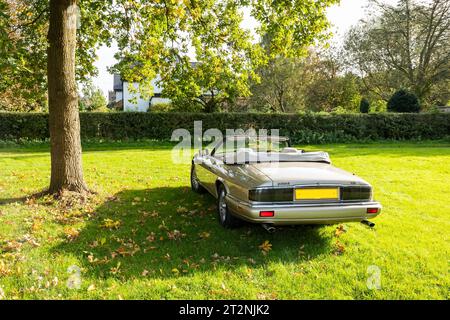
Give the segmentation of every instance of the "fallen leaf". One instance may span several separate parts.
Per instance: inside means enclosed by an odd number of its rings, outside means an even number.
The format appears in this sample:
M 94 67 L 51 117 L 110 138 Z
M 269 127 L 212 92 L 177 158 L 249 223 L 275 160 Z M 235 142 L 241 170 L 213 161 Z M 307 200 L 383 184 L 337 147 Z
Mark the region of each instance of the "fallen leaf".
M 163 220 L 162 224 L 161 224 L 157 227 L 161 230 L 165 230 L 168 231 L 169 230 L 167 226 L 166 226 L 164 221 Z
M 159 215 L 159 213 L 158 212 L 154 210 L 150 215 L 150 216 L 154 218 L 154 217 L 158 217 Z
M 187 213 L 188 211 L 188 209 L 184 207 L 180 206 L 179 206 L 176 211 L 178 212 L 176 213 L 182 213 L 180 214 L 184 213 Z
M 299 248 L 298 253 L 301 257 L 302 256 L 306 254 L 305 253 L 304 249 L 305 245 L 303 245 Z
M 342 255 L 345 251 L 345 246 L 337 240 L 334 247 L 334 255 Z
M 199 232 L 199 237 L 202 239 L 206 239 L 210 237 L 210 233 L 206 232 L 201 232 L 200 234 Z
M 36 203 L 35 198 L 31 197 L 33 198 L 27 198 L 25 202 L 26 205 L 31 206 L 35 205 Z
M 214 253 L 211 257 L 214 259 L 218 259 L 220 257 L 218 253 Z
M 22 247 L 22 243 L 18 242 L 14 240 L 13 241 L 9 241 L 4 245 L 1 248 L 0 246 L 0 251 L 9 252 L 16 251 L 20 251 L 21 247 Z
M 172 230 L 174 231 L 169 231 L 168 230 L 167 235 L 170 240 L 178 240 L 186 236 L 187 235 L 182 233 L 178 230 Z
M 74 241 L 79 235 L 79 231 L 76 229 L 72 227 L 68 227 L 64 229 L 64 233 L 68 241 Z
M 54 287 L 56 287 L 57 286 L 59 281 L 58 282 L 58 277 L 55 276 L 52 280 L 52 282 L 51 282 Z
M 116 274 L 120 272 L 120 268 L 121 264 L 119 261 L 116 266 L 117 267 L 111 267 L 110 269 L 110 273 L 112 274 Z
M 105 200 L 110 201 L 114 201 L 118 200 L 118 197 L 116 196 L 110 196 Z
M 98 259 L 94 257 L 94 256 L 92 253 L 88 255 L 87 258 L 90 263 L 94 263 L 98 261 Z
M 5 276 L 9 275 L 12 271 L 1 259 L 0 261 L 0 276 Z
M 146 240 L 149 242 L 154 242 L 156 239 L 156 237 L 154 233 L 152 231 L 149 236 L 146 237 Z
M 259 247 L 262 251 L 263 254 L 265 255 L 270 251 L 272 250 L 272 244 L 267 240 L 263 242 Z
M 100 226 L 107 229 L 118 229 L 120 227 L 121 223 L 121 221 L 119 220 L 115 220 L 117 221 L 110 219 L 104 219 L 102 224 Z
M 261 292 L 263 293 L 258 293 L 257 296 L 257 300 L 275 300 L 276 298 L 276 294 L 274 293 L 267 293 Z
M 346 232 L 346 227 L 345 229 L 344 225 L 340 224 L 342 225 L 340 225 L 336 228 L 335 233 L 334 232 L 335 237 L 339 237 L 341 234 Z

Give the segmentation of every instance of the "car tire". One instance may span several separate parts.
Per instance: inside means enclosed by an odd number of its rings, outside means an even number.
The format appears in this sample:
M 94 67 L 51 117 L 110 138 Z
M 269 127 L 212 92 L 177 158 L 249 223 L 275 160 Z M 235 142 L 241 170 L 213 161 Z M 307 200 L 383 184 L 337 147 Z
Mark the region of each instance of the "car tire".
M 224 227 L 229 229 L 234 228 L 239 226 L 241 221 L 230 213 L 230 211 L 227 205 L 225 200 L 226 194 L 226 190 L 224 186 L 220 185 L 218 188 L 217 209 L 218 219 L 220 224 Z
M 194 164 L 192 164 L 191 169 L 190 179 L 191 185 L 191 189 L 195 192 L 201 194 L 202 194 L 206 193 L 206 189 L 199 183 L 196 173 Z

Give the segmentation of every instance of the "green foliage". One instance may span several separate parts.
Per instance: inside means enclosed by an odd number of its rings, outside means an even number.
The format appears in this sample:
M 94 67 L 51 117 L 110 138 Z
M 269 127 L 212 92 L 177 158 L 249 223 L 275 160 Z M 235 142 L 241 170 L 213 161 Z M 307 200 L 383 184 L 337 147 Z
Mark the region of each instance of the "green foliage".
M 219 110 L 239 96 L 250 96 L 249 81 L 258 77 L 254 70 L 275 56 L 297 56 L 303 53 L 304 48 L 327 36 L 325 31 L 328 26 L 325 9 L 339 0 L 312 0 L 288 2 L 276 2 L 264 0 L 249 1 L 225 0 L 176 1 L 92 0 L 79 0 L 79 26 L 77 33 L 76 73 L 78 81 L 85 81 L 98 72 L 94 65 L 96 50 L 101 44 L 111 45 L 115 41 L 118 47 L 116 58 L 120 62 L 111 69 L 120 73 L 125 80 L 139 83 L 139 90 L 147 94 L 152 92 L 152 80 L 157 73 L 164 77 L 164 94 L 172 97 L 176 105 L 191 106 L 193 101 L 197 102 L 204 111 L 210 112 Z M 3 73 L 0 82 L 0 87 L 10 88 L 9 83 L 21 84 L 15 90 L 38 105 L 43 105 L 46 100 L 46 56 L 47 42 L 46 35 L 49 17 L 48 0 L 1 0 L 0 31 L 0 70 L 8 70 L 7 77 Z M 242 27 L 244 8 L 251 8 L 250 13 L 259 23 L 257 35 L 271 34 L 268 52 L 255 42 L 251 31 Z M 194 69 L 190 64 L 189 57 L 195 54 L 194 58 L 198 63 Z M 212 94 L 210 99 L 201 99 L 201 94 L 205 91 Z M 8 103 L 12 107 L 17 107 L 18 103 Z
M 387 102 L 384 100 L 378 99 L 374 99 L 376 100 L 372 100 L 370 110 L 371 113 L 378 113 L 387 112 Z
M 0 68 L 1 72 L 0 83 L 0 110 L 13 111 L 47 111 L 47 36 L 49 13 L 49 0 L 0 0 Z M 110 1 L 104 0 L 93 1 L 87 0 L 79 0 L 79 26 L 77 30 L 76 75 L 78 82 L 86 82 L 98 72 L 94 65 L 96 57 L 95 52 L 100 43 L 111 43 L 111 20 Z
M 80 113 L 82 139 L 98 138 L 115 140 L 130 139 L 136 140 L 143 139 L 169 140 L 174 129 L 185 128 L 193 134 L 194 121 L 202 121 L 204 131 L 210 128 L 219 128 L 223 133 L 227 129 L 280 129 L 280 134 L 290 136 L 295 143 L 316 143 L 379 140 L 404 140 L 439 139 L 450 135 L 450 114 L 393 114 L 389 113 L 364 115 L 360 114 L 338 114 L 326 115 L 309 113 L 305 114 L 269 114 L 247 113 L 179 113 L 175 112 L 165 113 L 140 113 L 129 112 L 125 113 Z M 48 115 L 39 113 L 32 114 L 14 113 L 0 113 L 0 140 L 17 139 L 25 139 L 32 140 L 48 138 Z
M 0 81 L 0 110 L 15 111 L 46 111 L 46 92 L 46 27 L 45 20 L 48 16 L 47 5 L 44 1 L 34 0 L 0 0 L 0 68 L 1 72 Z
M 388 111 L 392 112 L 409 113 L 420 112 L 420 104 L 418 98 L 414 94 L 403 89 L 400 89 L 392 96 L 388 102 L 387 107 Z
M 83 87 L 82 91 L 82 95 L 79 99 L 79 107 L 80 111 L 92 111 L 103 112 L 108 111 L 107 105 L 107 101 L 101 90 L 93 85 L 92 81 L 88 81 Z
M 450 67 L 450 0 L 415 1 L 407 0 L 400 0 L 391 4 L 381 1 L 371 1 L 368 10 L 368 16 L 352 28 L 347 35 L 345 43 L 347 62 L 352 69 L 358 69 L 360 74 L 364 74 L 364 83 L 368 90 L 384 100 L 388 100 L 393 93 L 400 88 L 405 88 L 414 93 L 425 106 L 432 105 L 439 101 L 449 99 Z
M 305 57 L 301 58 L 289 59 L 279 57 L 270 61 L 268 65 L 258 69 L 258 74 L 262 81 L 252 86 L 252 97 L 250 101 L 250 110 L 277 112 L 295 112 L 303 110 L 334 112 L 357 112 L 360 98 L 360 79 L 352 73 L 345 73 L 342 63 L 339 59 L 337 52 L 325 51 L 320 48 L 309 49 Z
M 126 80 L 140 83 L 140 89 L 152 85 L 145 80 L 154 78 L 156 74 L 160 74 L 164 83 L 163 94 L 171 98 L 177 109 L 193 106 L 194 101 L 201 110 L 208 112 L 218 111 L 235 100 L 238 96 L 244 97 L 250 95 L 249 86 L 250 79 L 258 80 L 255 69 L 268 61 L 269 57 L 277 55 L 284 56 L 298 55 L 307 46 L 324 37 L 324 31 L 328 25 L 326 18 L 326 7 L 338 1 L 332 0 L 313 0 L 289 2 L 276 2 L 260 0 L 250 2 L 233 0 L 221 1 L 205 0 L 197 1 L 165 2 L 160 6 L 150 1 L 139 2 L 123 0 L 117 1 L 110 9 L 115 12 L 127 11 L 128 15 L 115 15 L 115 25 L 126 26 L 115 30 L 114 37 L 117 41 L 119 49 L 116 59 L 120 62 L 114 67 Z M 241 27 L 243 20 L 242 8 L 251 8 L 251 14 L 261 25 L 256 31 L 258 35 L 271 34 L 270 52 L 264 50 L 260 44 L 254 44 L 251 31 Z M 194 51 L 197 64 L 193 67 L 189 60 L 189 50 Z M 204 98 L 201 93 L 209 93 L 208 97 Z
M 305 82 L 305 78 L 300 75 L 307 68 L 302 68 L 306 65 L 307 57 L 303 60 L 290 58 L 292 59 L 278 57 L 278 58 L 271 60 L 268 64 L 261 67 L 257 70 L 258 75 L 260 79 L 260 83 L 255 83 L 251 88 L 252 96 L 250 102 L 250 109 L 257 110 L 261 112 L 294 112 L 302 109 L 302 105 L 303 99 L 301 91 L 301 87 Z
M 148 112 L 169 112 L 173 111 L 173 104 L 171 103 L 156 103 L 158 104 L 154 104 L 149 107 Z
M 360 112 L 363 113 L 369 113 L 370 107 L 370 103 L 368 99 L 364 97 L 363 97 L 360 102 Z

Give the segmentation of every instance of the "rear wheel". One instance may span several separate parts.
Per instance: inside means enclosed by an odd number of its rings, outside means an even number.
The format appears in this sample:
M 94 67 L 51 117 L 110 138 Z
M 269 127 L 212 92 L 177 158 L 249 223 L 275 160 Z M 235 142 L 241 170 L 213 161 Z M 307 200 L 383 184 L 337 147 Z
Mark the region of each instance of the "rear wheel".
M 230 212 L 228 207 L 226 203 L 226 190 L 224 186 L 220 185 L 218 189 L 217 209 L 219 222 L 223 227 L 228 228 L 234 228 L 240 225 L 240 220 L 232 215 Z
M 194 164 L 192 164 L 191 169 L 190 182 L 191 180 L 191 189 L 195 192 L 201 194 L 205 193 L 206 191 L 206 190 L 199 182 L 196 172 Z

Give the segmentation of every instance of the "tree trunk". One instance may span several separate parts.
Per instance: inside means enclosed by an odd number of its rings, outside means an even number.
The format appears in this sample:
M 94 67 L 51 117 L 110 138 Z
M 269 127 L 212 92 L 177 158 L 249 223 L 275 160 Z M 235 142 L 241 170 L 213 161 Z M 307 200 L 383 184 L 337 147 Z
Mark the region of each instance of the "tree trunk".
M 51 179 L 49 193 L 57 193 L 64 190 L 68 190 L 82 193 L 87 190 L 83 177 L 81 154 L 80 127 L 77 89 L 75 77 L 75 64 L 77 9 L 76 0 L 50 0 L 50 21 L 48 35 L 48 57 L 47 64 L 49 111 L 49 124 L 51 147 Z

